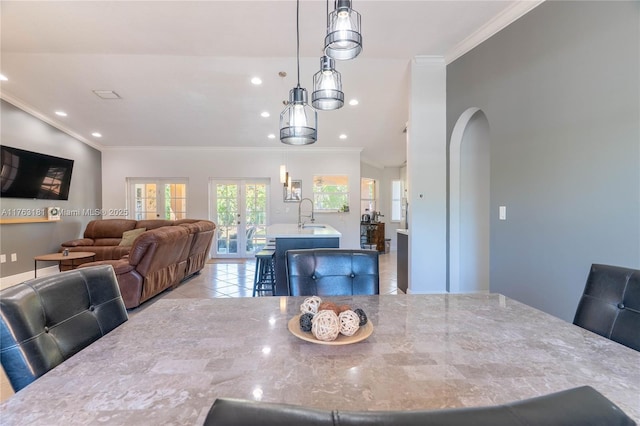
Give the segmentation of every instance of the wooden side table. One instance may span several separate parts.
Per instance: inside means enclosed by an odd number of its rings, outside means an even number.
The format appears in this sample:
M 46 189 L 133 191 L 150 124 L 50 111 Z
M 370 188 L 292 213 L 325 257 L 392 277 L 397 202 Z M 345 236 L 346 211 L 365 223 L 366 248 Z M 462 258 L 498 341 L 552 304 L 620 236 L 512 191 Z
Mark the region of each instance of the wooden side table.
M 62 253 L 57 253 L 41 255 L 34 257 L 34 277 L 37 277 L 37 261 L 55 261 L 59 262 L 59 270 L 60 268 L 60 263 L 64 260 L 72 260 L 72 268 L 75 269 L 74 266 L 79 266 L 73 264 L 73 260 L 85 259 L 90 258 L 95 259 L 95 252 L 69 252 L 67 256 Z

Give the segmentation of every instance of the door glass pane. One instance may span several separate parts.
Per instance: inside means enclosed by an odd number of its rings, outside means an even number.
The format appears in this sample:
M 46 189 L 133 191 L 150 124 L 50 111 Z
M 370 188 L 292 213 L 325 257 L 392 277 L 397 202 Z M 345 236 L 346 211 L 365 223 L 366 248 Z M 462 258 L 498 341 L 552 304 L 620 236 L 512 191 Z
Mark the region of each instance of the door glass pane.
M 157 187 L 155 183 L 138 183 L 134 185 L 135 218 L 136 220 L 153 219 L 157 219 Z
M 266 244 L 266 228 L 267 206 L 267 185 L 258 183 L 247 183 L 245 186 L 245 203 L 246 209 L 245 213 L 246 217 L 246 253 L 255 253 L 261 250 Z
M 238 185 L 236 184 L 216 184 L 217 215 L 216 228 L 218 233 L 217 238 L 217 252 L 223 254 L 238 254 Z
M 176 184 L 172 183 L 164 185 L 164 218 L 167 219 L 173 220 L 186 218 L 186 184 Z

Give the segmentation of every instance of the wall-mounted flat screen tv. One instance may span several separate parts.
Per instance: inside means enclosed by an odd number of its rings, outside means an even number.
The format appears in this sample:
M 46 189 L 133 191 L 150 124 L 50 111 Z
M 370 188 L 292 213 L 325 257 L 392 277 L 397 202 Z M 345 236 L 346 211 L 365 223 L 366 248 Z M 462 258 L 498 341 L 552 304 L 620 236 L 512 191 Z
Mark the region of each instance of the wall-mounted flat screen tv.
M 0 146 L 1 154 L 1 166 L 0 179 L 1 197 L 14 198 L 64 200 L 68 199 L 71 178 L 74 161 L 72 160 L 38 153 L 6 146 Z

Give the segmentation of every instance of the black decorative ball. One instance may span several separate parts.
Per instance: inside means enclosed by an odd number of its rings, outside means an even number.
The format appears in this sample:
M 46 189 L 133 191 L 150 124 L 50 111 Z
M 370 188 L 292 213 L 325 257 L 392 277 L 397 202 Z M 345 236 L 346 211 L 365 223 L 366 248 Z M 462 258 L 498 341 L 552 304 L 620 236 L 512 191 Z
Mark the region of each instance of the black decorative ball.
M 300 327 L 303 332 L 310 332 L 312 328 L 312 322 L 313 314 L 309 313 L 306 313 L 301 315 L 299 319 Z
M 368 319 L 366 314 L 365 313 L 361 308 L 358 308 L 353 311 L 359 316 L 360 319 L 359 326 L 363 326 L 367 323 Z

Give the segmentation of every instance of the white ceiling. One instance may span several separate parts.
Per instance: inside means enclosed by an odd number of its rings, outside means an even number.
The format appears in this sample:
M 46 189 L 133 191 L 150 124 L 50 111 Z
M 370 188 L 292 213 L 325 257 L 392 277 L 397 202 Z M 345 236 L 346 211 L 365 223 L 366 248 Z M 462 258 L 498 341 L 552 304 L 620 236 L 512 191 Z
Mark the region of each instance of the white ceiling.
M 2 97 L 98 148 L 125 146 L 256 147 L 285 148 L 277 139 L 267 139 L 269 132 L 278 135 L 279 117 L 290 89 L 296 85 L 295 37 L 296 11 L 295 1 L 9 1 L 1 0 L 1 73 L 10 79 L 1 85 Z M 450 60 L 540 3 L 536 1 L 394 1 L 354 0 L 353 7 L 362 14 L 364 52 L 355 60 L 336 63 L 342 77 L 346 101 L 356 97 L 361 103 L 355 107 L 347 105 L 338 111 L 319 112 L 317 147 L 363 147 L 362 160 L 377 166 L 399 166 L 406 160 L 404 128 L 408 118 L 408 90 L 410 61 L 417 55 L 438 55 Z M 326 1 L 302 0 L 300 6 L 301 85 L 312 92 L 312 75 L 318 71 L 326 24 Z M 92 90 L 114 90 L 122 100 L 101 100 Z M 259 76 L 264 84 L 256 87 L 249 82 L 252 76 Z M 66 110 L 68 117 L 56 117 L 55 110 Z M 96 130 L 104 136 L 98 140 L 90 135 Z M 260 112 L 268 111 L 272 116 L 262 119 Z M 277 76 L 280 70 L 288 73 L 285 78 Z M 345 141 L 337 137 L 342 133 L 349 135 Z

